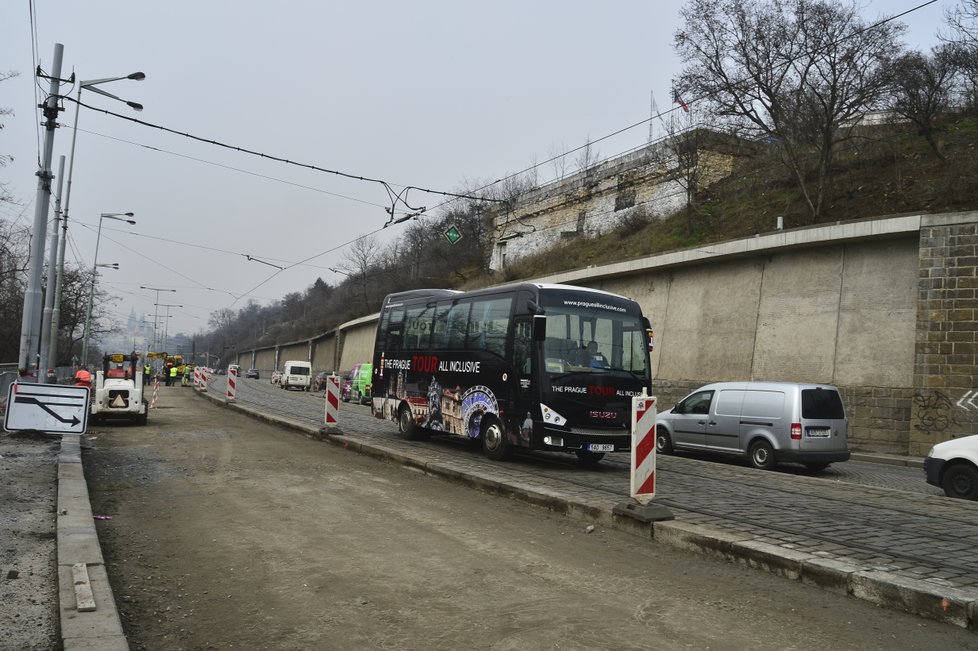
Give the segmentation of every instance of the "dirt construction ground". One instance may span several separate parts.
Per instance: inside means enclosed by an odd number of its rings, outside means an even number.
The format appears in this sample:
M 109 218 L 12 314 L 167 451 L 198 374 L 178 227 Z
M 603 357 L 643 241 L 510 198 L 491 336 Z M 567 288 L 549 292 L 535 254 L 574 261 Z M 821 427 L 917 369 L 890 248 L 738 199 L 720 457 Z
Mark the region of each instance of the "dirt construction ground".
M 973 649 L 978 639 L 968 631 L 873 607 L 867 603 L 737 566 L 717 562 L 510 500 L 494 497 L 301 435 L 210 404 L 183 387 L 164 388 L 148 426 L 97 424 L 83 440 L 84 466 L 108 571 L 130 646 L 136 650 L 219 649 Z

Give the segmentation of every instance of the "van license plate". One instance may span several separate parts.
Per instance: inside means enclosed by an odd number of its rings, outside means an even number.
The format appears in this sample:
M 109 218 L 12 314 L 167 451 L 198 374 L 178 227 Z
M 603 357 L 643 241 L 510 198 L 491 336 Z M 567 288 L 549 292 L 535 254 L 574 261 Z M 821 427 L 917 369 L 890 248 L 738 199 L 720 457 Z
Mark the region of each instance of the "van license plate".
M 588 444 L 588 450 L 594 452 L 614 452 L 614 444 Z
M 806 430 L 806 435 L 810 438 L 830 438 L 830 430 L 827 428 L 810 428 Z

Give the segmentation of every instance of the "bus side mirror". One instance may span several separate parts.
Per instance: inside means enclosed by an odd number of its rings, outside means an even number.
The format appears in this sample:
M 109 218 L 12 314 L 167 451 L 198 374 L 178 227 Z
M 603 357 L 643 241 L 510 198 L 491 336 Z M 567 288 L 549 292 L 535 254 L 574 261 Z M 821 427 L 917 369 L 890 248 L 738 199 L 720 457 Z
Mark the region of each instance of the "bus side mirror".
M 544 341 L 546 337 L 546 316 L 542 315 L 534 315 L 532 329 L 532 337 L 534 341 Z

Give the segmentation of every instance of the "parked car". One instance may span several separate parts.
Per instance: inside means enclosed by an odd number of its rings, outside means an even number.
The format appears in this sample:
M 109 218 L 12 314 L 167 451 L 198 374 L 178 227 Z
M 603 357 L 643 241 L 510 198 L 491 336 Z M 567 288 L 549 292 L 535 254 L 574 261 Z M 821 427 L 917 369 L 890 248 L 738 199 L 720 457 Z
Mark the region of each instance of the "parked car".
M 247 370 L 245 377 L 253 379 L 260 379 L 260 375 L 258 369 L 252 368 Z
M 280 383 L 282 376 L 282 371 L 273 371 L 270 378 L 270 384 L 276 384 Z
M 848 424 L 840 394 L 836 388 L 828 385 L 764 382 L 721 382 L 701 387 L 669 409 L 656 416 L 656 450 L 667 455 L 674 450 L 714 452 L 747 458 L 755 468 L 770 469 L 780 462 L 801 462 L 814 471 L 824 470 L 831 462 L 847 461 L 850 457 L 847 440 Z
M 924 470 L 927 483 L 942 488 L 948 497 L 974 500 L 978 500 L 978 435 L 971 435 L 942 442 L 933 446 L 924 461 Z
M 359 405 L 370 401 L 371 396 L 373 363 L 358 363 L 353 368 L 348 375 L 344 378 L 341 389 L 341 396 L 344 401 L 348 402 L 354 399 Z
M 312 384 L 313 388 L 313 391 L 326 391 L 327 379 L 333 373 L 328 371 L 320 371 L 315 377 Z

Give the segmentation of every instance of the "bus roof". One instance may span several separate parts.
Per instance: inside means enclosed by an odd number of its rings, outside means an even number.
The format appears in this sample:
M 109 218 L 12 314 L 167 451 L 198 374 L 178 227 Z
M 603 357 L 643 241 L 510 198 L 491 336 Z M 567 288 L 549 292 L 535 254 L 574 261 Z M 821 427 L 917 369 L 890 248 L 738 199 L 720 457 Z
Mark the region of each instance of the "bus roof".
M 384 301 L 384 307 L 401 302 L 410 302 L 420 299 L 433 299 L 448 298 L 464 294 L 472 296 L 517 290 L 521 288 L 549 291 L 574 291 L 592 293 L 627 301 L 634 300 L 624 296 L 603 290 L 567 284 L 523 282 L 506 285 L 495 286 L 477 289 L 464 292 L 456 290 L 428 288 L 410 290 L 389 294 Z

